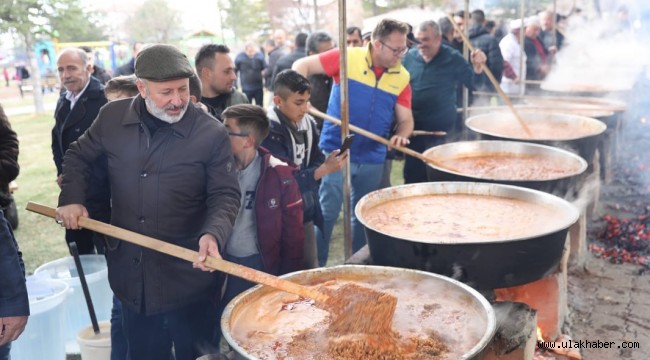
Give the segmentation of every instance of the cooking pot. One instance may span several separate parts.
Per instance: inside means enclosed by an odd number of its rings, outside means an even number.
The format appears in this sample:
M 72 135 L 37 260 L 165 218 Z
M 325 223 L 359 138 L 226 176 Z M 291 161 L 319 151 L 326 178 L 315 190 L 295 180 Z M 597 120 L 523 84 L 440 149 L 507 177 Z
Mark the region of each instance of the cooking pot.
M 624 101 L 600 97 L 531 97 L 526 98 L 526 103 L 531 105 L 548 107 L 551 111 L 555 108 L 570 108 L 568 113 L 578 115 L 585 116 L 597 119 L 606 123 L 608 129 L 613 129 L 617 128 L 618 124 L 621 120 L 621 114 L 626 110 L 627 106 Z
M 348 280 L 378 284 L 386 291 L 397 291 L 395 290 L 386 290 L 404 283 L 417 284 L 417 289 L 425 289 L 416 297 L 425 302 L 440 304 L 443 308 L 435 312 L 443 313 L 452 307 L 460 309 L 454 319 L 447 319 L 454 325 L 450 328 L 456 329 L 440 335 L 452 337 L 456 335 L 462 337 L 469 335 L 466 349 L 460 351 L 453 359 L 480 359 L 483 351 L 492 338 L 496 328 L 496 321 L 494 312 L 488 301 L 474 289 L 462 283 L 444 276 L 427 272 L 400 268 L 373 266 L 342 265 L 338 266 L 300 271 L 285 275 L 283 278 L 305 285 L 313 285 L 333 280 L 340 281 Z M 259 311 L 254 305 L 256 301 L 267 301 L 263 298 L 279 290 L 259 285 L 239 295 L 226 306 L 221 319 L 221 326 L 224 338 L 236 353 L 238 359 L 258 359 L 253 354 L 242 347 L 242 342 L 237 340 L 238 319 L 253 311 Z M 264 358 L 271 354 L 277 353 L 277 347 L 282 335 L 277 335 L 272 328 L 266 333 L 274 347 L 264 351 Z M 439 332 L 444 324 L 438 321 L 422 321 L 419 325 Z M 394 330 L 399 317 L 400 305 L 407 306 L 409 300 L 396 294 L 398 298 L 398 307 L 394 317 Z M 259 313 L 260 317 L 269 316 L 265 313 Z M 471 324 L 462 322 L 471 318 Z M 260 327 L 256 332 L 265 331 Z M 410 324 L 411 328 L 419 324 Z M 445 304 L 451 307 L 445 309 Z
M 619 81 L 615 82 L 609 81 L 606 84 L 598 81 L 584 81 L 580 82 L 574 81 L 560 81 L 557 76 L 552 79 L 544 81 L 540 86 L 541 89 L 549 93 L 556 94 L 570 94 L 578 96 L 596 96 L 603 97 L 608 94 L 613 93 L 623 93 L 631 90 L 634 83 L 633 76 L 626 81 Z
M 551 109 L 559 107 L 562 108 L 567 107 L 571 109 L 584 109 L 605 111 L 620 112 L 625 111 L 627 106 L 625 102 L 621 100 L 608 98 L 598 97 L 576 96 L 527 96 L 525 99 L 526 104 L 536 106 L 545 106 Z
M 589 117 L 567 114 L 526 111 L 519 111 L 520 116 L 532 131 L 532 137 L 529 137 L 513 115 L 505 112 L 479 115 L 470 117 L 465 121 L 466 127 L 479 134 L 480 138 L 488 140 L 512 140 L 530 142 L 553 146 L 571 150 L 578 153 L 588 164 L 592 163 L 593 157 L 598 144 L 599 138 L 606 130 L 605 123 Z M 551 129 L 574 126 L 580 131 L 568 136 L 560 136 Z M 537 133 L 535 129 L 546 129 L 546 133 Z
M 514 105 L 514 108 L 520 111 L 531 111 L 547 113 L 563 113 L 589 117 L 604 121 L 615 114 L 613 108 L 619 109 L 618 103 L 614 104 L 600 106 L 596 104 L 583 103 L 575 103 L 570 101 L 562 100 L 565 98 L 559 97 L 533 97 L 525 100 L 527 104 L 520 104 Z M 507 112 L 512 111 L 506 106 L 482 107 L 467 108 L 471 115 L 477 115 L 495 112 Z M 557 101 L 549 99 L 562 99 Z
M 515 286 L 538 280 L 555 271 L 561 259 L 569 227 L 577 221 L 579 214 L 578 210 L 568 202 L 556 196 L 544 192 L 509 185 L 467 182 L 431 182 L 398 186 L 379 190 L 369 193 L 360 200 L 355 208 L 355 214 L 365 228 L 370 252 L 374 264 L 417 269 L 453 277 L 477 289 L 486 290 Z M 425 195 L 453 195 L 456 194 L 479 195 L 519 200 L 532 204 L 551 207 L 561 221 L 549 222 L 544 231 L 533 232 L 519 238 L 509 238 L 486 241 L 475 241 L 471 239 L 460 241 L 450 241 L 446 239 L 430 239 L 423 241 L 410 236 L 398 237 L 382 231 L 369 225 L 365 215 L 367 211 L 377 205 L 392 200 Z M 450 211 L 462 211 L 454 208 L 456 202 L 450 201 L 446 205 Z M 507 228 L 509 223 L 490 225 Z M 416 209 L 424 213 L 430 212 L 427 208 Z M 436 221 L 436 213 L 430 213 L 430 218 Z
M 558 148 L 538 144 L 510 141 L 467 141 L 444 144 L 425 150 L 424 155 L 432 159 L 436 160 L 436 164 L 428 163 L 427 174 L 429 181 L 470 181 L 496 183 L 520 186 L 543 191 L 564 197 L 576 182 L 577 177 L 587 169 L 586 161 L 577 155 Z M 542 161 L 548 164 L 561 164 L 563 168 L 574 169 L 571 173 L 542 179 L 528 178 L 515 178 L 511 168 L 506 160 L 505 156 L 511 157 L 516 156 L 534 156 L 539 159 L 540 165 Z M 509 174 L 501 177 L 489 177 L 477 173 L 465 172 L 458 168 L 445 167 L 444 161 L 453 159 L 473 157 L 489 157 L 496 158 L 504 158 L 504 162 L 499 163 L 504 174 Z M 536 169 L 533 165 L 532 169 Z

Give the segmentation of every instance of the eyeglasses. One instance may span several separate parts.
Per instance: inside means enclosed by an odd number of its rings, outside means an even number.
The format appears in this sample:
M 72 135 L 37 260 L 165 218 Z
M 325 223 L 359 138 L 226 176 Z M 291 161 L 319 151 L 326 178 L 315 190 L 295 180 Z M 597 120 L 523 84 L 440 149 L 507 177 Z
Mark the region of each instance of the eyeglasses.
M 245 137 L 249 136 L 249 133 L 245 132 L 238 133 L 234 132 L 228 132 L 229 137 L 230 136 Z
M 409 49 L 407 47 L 403 49 L 397 49 L 393 48 L 382 41 L 379 42 L 385 47 L 392 51 L 394 56 L 401 56 L 406 54 Z

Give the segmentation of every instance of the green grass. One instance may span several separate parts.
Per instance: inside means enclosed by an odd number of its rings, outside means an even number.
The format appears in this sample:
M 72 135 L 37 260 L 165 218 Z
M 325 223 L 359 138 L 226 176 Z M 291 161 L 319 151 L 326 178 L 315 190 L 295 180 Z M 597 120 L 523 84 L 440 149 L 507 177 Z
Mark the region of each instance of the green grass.
M 5 110 L 10 107 L 16 107 L 33 106 L 34 104 L 33 93 L 30 91 L 25 92 L 25 96 L 21 97 L 19 92 L 17 82 L 12 82 L 9 87 L 5 87 L 3 81 L 0 87 L 0 97 L 2 100 L 2 104 Z M 58 95 L 58 89 L 53 92 L 46 92 L 43 96 L 45 102 L 56 102 Z
M 28 200 L 56 207 L 59 190 L 55 182 L 56 174 L 56 169 L 52 160 L 50 131 L 53 124 L 53 118 L 51 114 L 40 114 L 38 115 L 24 115 L 11 117 L 10 121 L 19 138 L 20 146 L 19 162 L 21 167 L 21 171 L 17 181 L 19 188 L 14 194 L 19 212 L 20 225 L 15 234 L 23 255 L 27 272 L 31 273 L 39 266 L 50 261 L 69 255 L 64 237 L 64 230 L 51 219 L 25 210 Z

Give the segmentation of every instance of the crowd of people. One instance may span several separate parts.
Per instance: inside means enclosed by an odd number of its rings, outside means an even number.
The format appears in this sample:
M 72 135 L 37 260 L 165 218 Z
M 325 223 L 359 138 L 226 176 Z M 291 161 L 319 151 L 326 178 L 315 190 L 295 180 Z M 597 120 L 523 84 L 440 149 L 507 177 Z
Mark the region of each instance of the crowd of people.
M 225 44 L 202 45 L 192 62 L 175 46 L 134 44 L 134 57 L 112 76 L 92 61 L 92 48 L 69 48 L 59 52 L 56 63 L 62 91 L 55 110 L 51 142 L 60 196 L 55 220 L 66 229 L 65 241 L 76 243 L 81 254 L 105 253 L 114 300 L 111 323 L 112 359 L 169 359 L 173 351 L 176 359 L 190 359 L 219 350 L 219 317 L 228 301 L 255 284 L 214 271 L 203 263 L 211 255 L 275 275 L 327 265 L 333 229 L 339 215 L 344 195 L 342 169 L 349 157 L 352 207 L 365 195 L 390 183 L 382 175 L 390 172 L 392 154 L 384 144 L 359 136 L 343 151 L 339 126 L 309 114 L 310 106 L 338 119 L 341 115 L 340 50 L 328 32 L 298 33 L 290 47 L 284 31 L 276 30 L 261 50 L 256 43 L 247 43 L 242 52 L 233 55 Z M 487 20 L 483 10 L 474 10 L 465 25 L 465 13 L 454 13 L 453 19 L 461 30 L 468 26 L 469 37 L 476 50 L 463 57 L 463 41 L 448 18 L 426 21 L 416 26 L 385 18 L 370 32 L 351 26 L 344 41 L 347 46 L 350 124 L 388 139 L 391 145 L 420 151 L 458 137 L 459 89 L 494 91 L 484 72 L 489 68 L 507 92 L 517 92 L 525 79 L 542 79 L 552 64 L 552 56 L 562 45 L 561 34 L 549 35 L 555 24 L 545 12 L 534 18 L 510 21 L 508 33 L 497 36 L 498 26 Z M 0 359 L 8 359 L 9 344 L 23 329 L 29 311 L 25 311 L 24 268 L 11 230 L 5 222 L 0 224 L 0 269 L 11 265 L 13 276 L 0 286 L 0 319 L 4 320 L 0 341 Z M 83 215 L 196 251 L 199 255 L 194 264 L 81 228 L 77 219 Z M 403 176 L 406 183 L 426 182 L 426 167 L 420 160 L 406 157 Z M 353 252 L 367 245 L 363 226 L 352 214 Z M 414 130 L 447 131 L 448 138 L 412 136 Z M 521 73 L 518 31 L 525 31 L 525 65 Z M 7 296 L 21 299 L 5 307 Z M 15 157 L 17 177 L 17 140 Z

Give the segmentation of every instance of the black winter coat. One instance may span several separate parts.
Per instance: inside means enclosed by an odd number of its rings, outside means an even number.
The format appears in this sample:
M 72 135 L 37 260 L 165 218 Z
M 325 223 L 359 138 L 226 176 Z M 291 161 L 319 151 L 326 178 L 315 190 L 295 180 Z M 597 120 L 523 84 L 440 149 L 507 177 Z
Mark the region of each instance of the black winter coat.
M 55 119 L 55 124 L 52 130 L 52 148 L 54 160 L 57 170 L 57 175 L 61 175 L 62 169 L 63 157 L 72 142 L 76 141 L 90 126 L 97 116 L 101 107 L 108 102 L 104 94 L 104 88 L 97 78 L 90 77 L 90 83 L 77 102 L 71 112 L 70 109 L 70 101 L 66 99 L 66 91 L 62 92 L 56 106 L 54 117 Z
M 486 65 L 499 83 L 502 77 L 503 72 L 504 62 L 498 41 L 481 25 L 473 25 L 469 31 L 469 37 L 474 47 L 483 51 L 487 58 Z M 480 90 L 488 90 L 493 91 L 495 90 L 488 78 L 484 73 L 475 75 L 475 89 Z
M 319 191 L 320 181 L 314 180 L 314 174 L 317 168 L 325 161 L 325 157 L 318 145 L 320 136 L 315 121 L 307 114 L 307 119 L 310 123 L 311 134 L 310 153 L 308 164 L 303 163 L 301 167 L 294 173 L 302 195 L 304 215 L 303 220 L 305 222 L 313 221 L 317 227 L 322 228 L 323 224 L 323 218 L 319 198 Z M 275 108 L 271 108 L 267 113 L 270 120 L 270 132 L 266 139 L 262 142 L 262 146 L 268 150 L 276 157 L 293 165 L 294 151 L 290 130 L 279 121 Z
M 74 142 L 92 125 L 100 110 L 107 102 L 103 85 L 95 78 L 91 76 L 89 85 L 70 112 L 70 101 L 66 99 L 64 91 L 57 102 L 55 113 L 55 124 L 52 130 L 52 152 L 58 175 L 62 175 L 63 158 L 70 145 Z M 85 204 L 92 218 L 103 221 L 108 221 L 110 213 L 110 189 L 108 181 L 106 158 L 102 157 L 93 164 L 90 186 L 89 186 Z
M 524 39 L 524 49 L 526 56 L 526 80 L 543 80 L 545 75 L 541 72 L 541 68 L 544 64 L 540 55 L 537 51 L 534 40 L 533 40 L 526 36 Z M 542 41 L 540 40 L 544 54 L 547 56 L 549 55 L 548 49 L 544 45 Z
M 12 129 L 1 105 L 0 108 L 0 207 L 8 206 L 10 199 L 8 192 L 8 184 L 12 181 L 16 179 L 19 173 L 18 155 L 19 151 L 19 145 L 16 133 Z
M 304 47 L 300 48 L 297 48 L 292 52 L 278 59 L 273 70 L 272 79 L 271 78 L 273 89 L 275 88 L 275 81 L 277 74 L 284 70 L 290 69 L 295 61 L 302 58 L 306 56 L 306 52 Z
M 107 156 L 112 196 L 111 224 L 198 252 L 198 241 L 202 234 L 213 234 L 223 248 L 229 236 L 240 205 L 240 191 L 226 127 L 198 107 L 190 106 L 181 120 L 169 126 L 161 127 L 152 136 L 147 126 L 142 123 L 143 100 L 139 95 L 133 98 L 114 101 L 104 107 L 89 130 L 71 146 L 65 157 L 63 183 L 58 205 L 82 204 L 89 181 L 90 166 L 102 155 Z M 110 286 L 122 304 L 133 311 L 149 315 L 177 309 L 207 299 L 217 299 L 217 274 L 193 269 L 189 262 L 132 244 L 110 238 L 106 253 Z
M 111 79 L 111 77 L 109 73 L 103 68 L 99 66 L 95 65 L 94 66 L 94 70 L 92 74 L 92 76 L 93 76 L 98 79 L 101 83 L 101 84 L 105 85 L 107 81 Z

